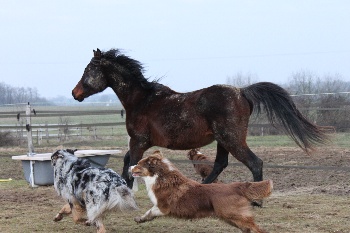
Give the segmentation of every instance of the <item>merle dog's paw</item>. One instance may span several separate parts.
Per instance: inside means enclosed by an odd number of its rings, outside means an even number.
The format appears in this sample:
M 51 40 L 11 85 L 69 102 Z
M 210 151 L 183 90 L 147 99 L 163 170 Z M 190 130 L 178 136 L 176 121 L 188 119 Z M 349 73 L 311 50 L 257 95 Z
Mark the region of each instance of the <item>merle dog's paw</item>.
M 84 224 L 87 226 L 91 226 L 92 225 L 91 222 L 92 221 L 86 220 Z
M 139 215 L 138 217 L 136 217 L 135 216 L 134 221 L 138 223 L 142 223 L 145 221 L 143 220 L 142 219 Z

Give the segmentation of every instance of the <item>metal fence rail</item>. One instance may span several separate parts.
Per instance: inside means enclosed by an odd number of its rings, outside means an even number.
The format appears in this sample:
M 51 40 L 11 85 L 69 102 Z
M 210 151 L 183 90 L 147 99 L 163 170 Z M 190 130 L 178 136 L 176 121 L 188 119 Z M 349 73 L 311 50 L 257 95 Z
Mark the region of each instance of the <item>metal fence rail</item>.
M 65 136 L 73 135 L 76 136 L 77 132 L 82 136 L 91 136 L 91 131 L 94 130 L 100 129 L 98 133 L 102 136 L 107 136 L 102 134 L 104 133 L 108 127 L 112 132 L 114 127 L 125 125 L 125 121 L 98 122 L 99 116 L 115 115 L 121 117 L 123 109 L 118 109 L 114 106 L 92 109 L 77 109 L 72 106 L 57 106 L 62 110 L 54 110 L 53 107 L 44 107 L 42 106 L 33 108 L 30 117 L 36 120 L 42 120 L 42 123 L 36 123 L 31 125 L 31 129 L 39 134 L 40 133 L 45 132 L 45 137 L 57 137 L 63 133 L 59 131 L 64 131 Z M 19 118 L 23 121 L 26 117 L 23 107 L 18 107 L 14 108 L 0 108 L 0 131 L 4 131 L 17 132 L 17 137 L 22 137 L 26 130 L 26 123 L 20 122 Z M 274 127 L 269 123 L 261 119 L 258 119 L 253 116 L 250 122 L 248 130 L 248 134 L 253 136 L 276 135 L 284 134 L 284 131 Z M 340 111 L 346 115 L 346 111 L 350 111 L 348 106 L 344 106 L 343 108 L 311 108 L 305 109 L 301 108 L 300 110 L 311 110 L 319 112 Z M 57 119 L 57 123 L 53 124 L 51 119 L 56 118 L 54 117 L 61 118 L 71 117 L 75 119 L 73 122 L 68 122 L 60 123 Z M 95 117 L 95 122 L 88 123 L 84 122 L 78 123 L 77 117 Z M 350 126 L 344 125 L 337 127 L 337 131 L 349 132 Z M 1 122 L 7 121 L 8 123 L 11 118 L 11 124 Z M 52 122 L 49 125 L 46 121 Z M 84 131 L 85 128 L 85 135 L 83 135 Z

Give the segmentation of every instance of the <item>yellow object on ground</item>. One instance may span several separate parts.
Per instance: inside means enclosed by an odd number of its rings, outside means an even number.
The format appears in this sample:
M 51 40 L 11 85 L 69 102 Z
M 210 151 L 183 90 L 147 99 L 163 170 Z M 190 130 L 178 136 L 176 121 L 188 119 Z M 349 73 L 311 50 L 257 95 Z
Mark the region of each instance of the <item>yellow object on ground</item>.
M 12 181 L 12 178 L 8 178 L 10 179 L 0 179 L 0 182 L 5 182 Z

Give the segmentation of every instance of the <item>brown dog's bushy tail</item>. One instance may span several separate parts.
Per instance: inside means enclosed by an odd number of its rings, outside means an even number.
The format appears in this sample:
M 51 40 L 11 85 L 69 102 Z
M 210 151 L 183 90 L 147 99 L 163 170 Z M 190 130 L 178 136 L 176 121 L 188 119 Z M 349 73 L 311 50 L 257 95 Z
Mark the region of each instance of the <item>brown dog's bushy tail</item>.
M 273 181 L 271 180 L 264 180 L 266 181 L 254 182 L 244 182 L 241 188 L 242 195 L 246 197 L 249 201 L 253 201 L 260 200 L 270 195 L 273 189 Z

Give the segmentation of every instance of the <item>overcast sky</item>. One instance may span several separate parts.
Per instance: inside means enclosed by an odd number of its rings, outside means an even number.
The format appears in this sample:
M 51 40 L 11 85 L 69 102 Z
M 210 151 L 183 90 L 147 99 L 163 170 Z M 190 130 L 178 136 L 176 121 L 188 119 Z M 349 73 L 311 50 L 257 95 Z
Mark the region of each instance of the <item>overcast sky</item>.
M 179 92 L 186 92 L 217 84 L 225 84 L 228 77 L 239 73 L 255 75 L 258 81 L 269 81 L 281 84 L 286 83 L 293 73 L 303 70 L 309 71 L 319 76 L 340 74 L 344 81 L 350 81 L 350 0 L 344 0 L 238 0 L 181 0 L 177 1 L 163 0 L 86 0 L 34 1 L 0 0 L 0 24 L 1 32 L 0 81 L 15 87 L 35 87 L 42 97 L 70 96 L 73 89 L 93 55 L 92 50 L 98 48 L 105 50 L 120 48 L 129 56 L 143 63 L 146 69 L 145 76 L 153 78 L 163 77 L 160 82 Z

